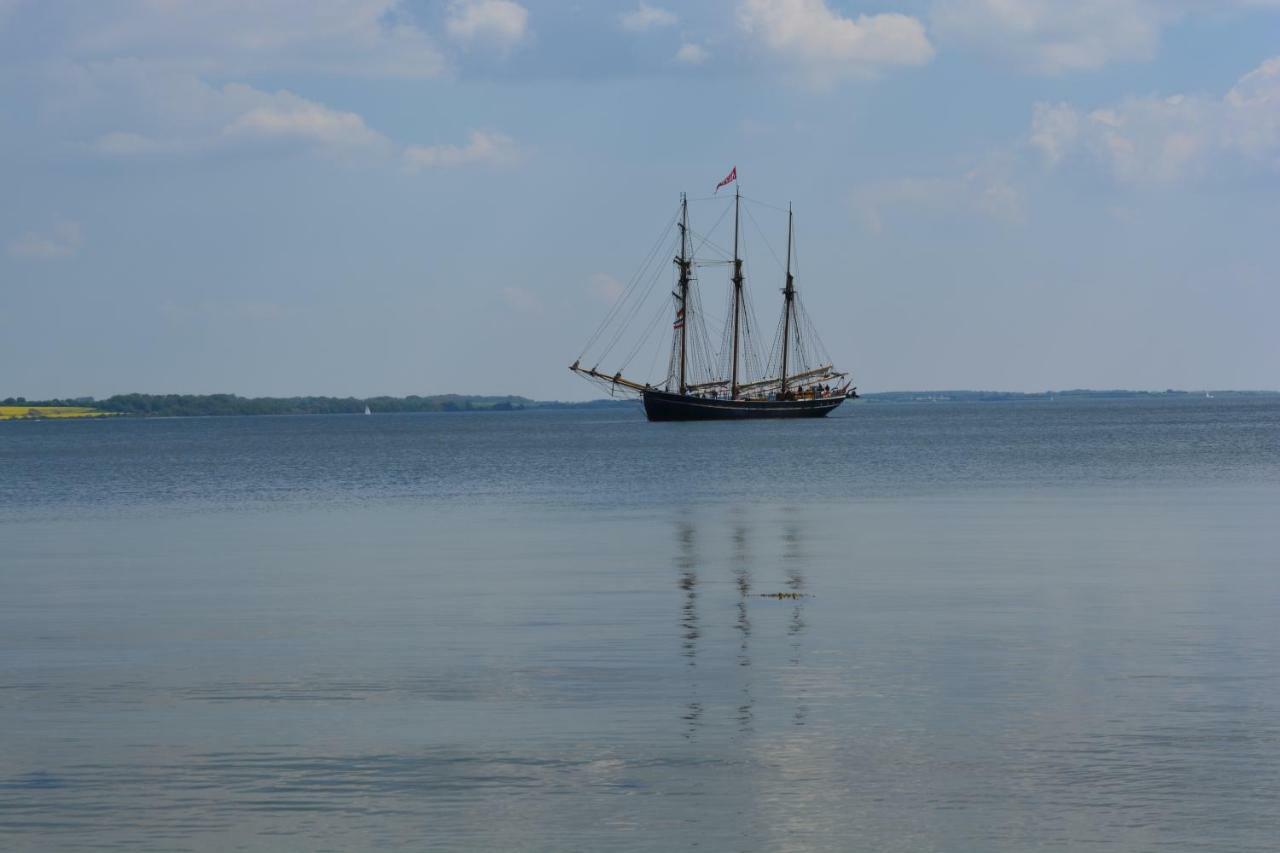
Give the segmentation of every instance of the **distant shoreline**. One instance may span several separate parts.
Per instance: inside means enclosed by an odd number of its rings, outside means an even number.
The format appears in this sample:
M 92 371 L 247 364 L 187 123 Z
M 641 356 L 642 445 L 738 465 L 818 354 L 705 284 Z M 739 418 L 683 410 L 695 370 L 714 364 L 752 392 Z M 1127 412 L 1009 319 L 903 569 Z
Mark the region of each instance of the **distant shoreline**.
M 1147 391 L 1119 389 L 1104 390 L 1090 389 L 1070 389 L 1038 392 L 1023 392 L 967 390 L 906 391 L 870 392 L 859 396 L 863 400 L 881 402 L 929 402 L 952 401 L 987 402 L 1052 400 L 1060 399 L 1119 399 L 1251 397 L 1267 397 L 1280 396 L 1280 391 L 1270 390 L 1219 390 L 1215 389 Z
M 175 417 L 333 414 L 362 414 L 367 410 L 378 413 L 416 413 L 588 409 L 631 405 L 630 400 L 602 400 L 578 402 L 540 401 L 518 396 L 489 396 L 449 394 L 425 396 L 356 398 L 321 397 L 241 397 L 233 394 L 181 395 L 124 394 L 103 399 L 85 398 L 30 401 L 20 398 L 0 399 L 0 420 L 119 416 L 138 417 Z
M 333 397 L 247 398 L 229 394 L 195 395 L 124 394 L 100 400 L 86 398 L 28 401 L 23 398 L 0 399 L 0 420 L 24 420 L 129 417 L 194 417 L 262 415 L 361 414 L 367 409 L 374 414 L 407 413 L 456 413 L 544 410 L 614 409 L 635 406 L 635 399 L 603 399 L 575 402 L 543 401 L 517 396 L 440 395 L 397 397 L 346 398 Z M 961 390 L 869 392 L 859 398 L 870 403 L 1001 402 L 1100 399 L 1211 398 L 1280 397 L 1280 390 L 1153 391 L 1073 389 L 1060 391 L 1024 392 Z

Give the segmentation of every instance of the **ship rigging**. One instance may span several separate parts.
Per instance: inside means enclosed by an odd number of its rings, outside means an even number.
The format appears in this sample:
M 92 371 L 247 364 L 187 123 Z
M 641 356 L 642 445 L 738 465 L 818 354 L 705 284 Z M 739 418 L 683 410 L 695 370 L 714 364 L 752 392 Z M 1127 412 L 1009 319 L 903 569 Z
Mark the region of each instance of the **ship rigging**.
M 846 373 L 835 368 L 795 287 L 794 214 L 787 208 L 785 264 L 774 252 L 750 209 L 773 207 L 743 198 L 736 182 L 736 168 L 722 184 L 735 181 L 733 199 L 707 233 L 696 232 L 690 225 L 689 199 L 682 193 L 677 212 L 570 369 L 601 386 L 611 395 L 638 395 L 650 420 L 693 420 L 824 416 L 857 393 Z M 743 213 L 783 272 L 782 309 L 767 356 L 761 359 L 754 308 L 745 282 Z M 700 272 L 727 266 L 729 285 L 722 323 L 716 323 L 703 308 Z M 671 321 L 672 334 L 663 373 L 657 376 L 662 349 L 651 344 L 665 317 Z M 673 256 L 674 288 L 653 307 L 666 267 L 657 259 Z M 656 349 L 648 382 L 634 378 L 636 358 L 649 349 Z M 720 247 L 714 238 L 732 210 L 732 253 Z M 708 330 L 720 327 L 717 341 Z

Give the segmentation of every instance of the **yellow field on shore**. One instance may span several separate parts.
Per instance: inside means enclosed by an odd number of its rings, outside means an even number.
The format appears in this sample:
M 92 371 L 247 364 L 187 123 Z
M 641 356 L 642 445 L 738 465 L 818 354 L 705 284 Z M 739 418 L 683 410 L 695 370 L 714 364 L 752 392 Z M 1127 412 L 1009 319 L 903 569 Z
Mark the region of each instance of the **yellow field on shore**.
M 17 406 L 0 406 L 0 420 L 5 420 L 29 418 L 75 418 L 104 417 L 112 414 L 87 407 L 37 406 L 15 405 Z

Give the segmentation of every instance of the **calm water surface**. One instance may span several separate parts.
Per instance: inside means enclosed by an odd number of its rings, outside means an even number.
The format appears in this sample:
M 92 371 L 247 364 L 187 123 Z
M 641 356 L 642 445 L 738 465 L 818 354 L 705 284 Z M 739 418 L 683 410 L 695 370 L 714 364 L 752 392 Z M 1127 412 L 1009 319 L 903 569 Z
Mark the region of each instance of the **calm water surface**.
M 8 850 L 711 850 L 774 851 L 1275 850 L 1280 824 L 1280 401 L 1214 400 L 845 406 L 839 417 L 807 423 L 645 424 L 638 411 L 0 423 L 0 848 Z

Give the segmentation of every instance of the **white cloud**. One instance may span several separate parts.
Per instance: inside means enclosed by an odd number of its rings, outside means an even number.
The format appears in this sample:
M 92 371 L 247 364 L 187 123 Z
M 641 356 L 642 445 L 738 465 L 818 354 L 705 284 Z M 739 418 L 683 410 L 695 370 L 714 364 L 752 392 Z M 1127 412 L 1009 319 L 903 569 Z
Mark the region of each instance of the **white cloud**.
M 675 61 L 683 64 L 692 65 L 696 65 L 704 63 L 709 59 L 710 54 L 704 47 L 698 44 L 685 42 L 681 45 L 674 57 Z
M 590 278 L 587 289 L 590 295 L 604 304 L 613 305 L 622 295 L 625 289 L 623 283 L 607 273 L 595 273 Z
M 1149 60 L 1158 46 L 1160 31 L 1174 13 L 1172 5 L 1137 0 L 939 0 L 930 19 L 939 37 L 967 43 L 997 52 L 1034 71 L 1048 73 L 1096 69 L 1116 60 Z
M 450 4 L 445 30 L 453 40 L 467 45 L 478 44 L 488 45 L 502 51 L 511 49 L 527 37 L 528 13 L 524 7 L 512 0 L 455 0 Z
M 157 68 L 206 75 L 235 76 L 274 71 L 384 77 L 432 77 L 444 72 L 445 60 L 425 32 L 413 24 L 405 11 L 403 0 L 277 0 L 178 2 L 174 0 L 100 0 L 87 4 L 76 4 L 60 16 L 64 55 L 76 61 L 97 61 L 128 57 Z
M 895 13 L 860 15 L 855 19 L 841 16 L 828 7 L 825 0 L 740 0 L 737 13 L 738 23 L 743 32 L 785 62 L 795 65 L 815 83 L 828 83 L 841 76 L 870 74 L 885 67 L 926 64 L 933 57 L 934 51 L 919 20 L 909 16 Z
M 520 149 L 510 137 L 495 132 L 474 131 L 466 145 L 402 146 L 368 125 L 358 113 L 334 108 L 285 90 L 266 92 L 238 82 L 214 87 L 194 77 L 182 75 L 156 77 L 138 63 L 123 62 L 65 69 L 57 87 L 66 94 L 52 100 L 51 115 L 65 117 L 67 133 L 91 139 L 86 148 L 93 154 L 113 159 L 247 155 L 254 156 L 266 153 L 311 153 L 333 158 L 404 163 L 411 171 L 474 165 L 503 165 L 517 161 Z
M 1188 15 L 1200 13 L 1219 14 L 1233 10 L 1280 8 L 1278 0 L 936 0 L 929 20 L 937 38 L 966 44 L 1004 57 L 1035 73 L 1052 74 L 1095 70 L 1116 62 L 1151 60 L 1158 49 L 1163 30 Z
M 1280 83 L 1280 57 L 1273 57 L 1240 79 L 1224 98 L 1226 107 L 1234 118 L 1234 125 L 1231 129 L 1231 145 L 1245 155 L 1268 163 L 1274 167 L 1280 167 Z
M 337 110 L 285 90 L 270 93 L 239 83 L 215 87 L 189 76 L 174 75 L 156 78 L 134 63 L 122 63 L 77 69 L 70 79 L 83 85 L 68 102 L 58 102 L 58 110 L 82 116 L 90 122 L 113 122 L 117 127 L 97 133 L 89 147 L 94 153 L 111 158 L 141 158 L 159 156 L 190 156 L 222 151 L 276 149 L 312 150 L 328 154 L 358 154 L 385 156 L 396 148 L 390 140 L 370 127 L 355 113 Z M 114 108 L 85 116 L 104 102 Z M 75 110 L 82 98 L 89 102 L 85 114 Z
M 1050 104 L 1041 102 L 1034 105 L 1033 110 L 1032 128 L 1029 140 L 1032 146 L 1039 149 L 1049 165 L 1057 165 L 1075 144 L 1079 136 L 1081 116 L 1077 110 L 1066 104 Z
M 390 143 L 384 136 L 368 127 L 360 116 L 351 112 L 338 111 L 282 91 L 270 97 L 270 102 L 253 108 L 239 115 L 222 130 L 223 135 L 232 139 L 291 142 L 339 151 L 353 151 L 360 150 L 377 151 L 389 147 Z
M 1052 168 L 1071 156 L 1085 156 L 1106 166 L 1118 181 L 1141 184 L 1166 184 L 1201 175 L 1226 162 L 1250 163 L 1280 170 L 1280 57 L 1270 59 L 1240 79 L 1221 99 L 1195 95 L 1136 97 L 1087 112 L 1067 103 L 1035 105 L 1029 142 Z
M 679 19 L 677 15 L 663 8 L 651 6 L 641 1 L 639 6 L 634 10 L 621 14 L 620 21 L 623 28 L 631 32 L 643 32 L 656 28 L 667 27 L 677 24 Z
M 503 300 L 509 309 L 518 313 L 540 313 L 544 310 L 541 300 L 532 292 L 524 288 L 513 286 L 502 287 L 500 292 Z
M 10 255 L 14 257 L 47 260 L 70 257 L 78 254 L 82 243 L 81 227 L 77 222 L 66 220 L 55 223 L 50 231 L 44 233 L 32 231 L 24 234 L 9 244 L 7 248 Z
M 42 130 L 61 154 L 92 154 L 118 160 L 303 152 L 350 159 L 356 157 L 418 168 L 513 161 L 518 153 L 514 141 L 500 133 L 476 132 L 465 146 L 405 146 L 369 126 L 361 114 L 286 90 L 267 91 L 238 81 L 256 74 L 306 74 L 417 77 L 433 76 L 445 70 L 442 55 L 409 18 L 406 0 L 98 0 L 89 4 L 75 4 L 50 27 L 48 58 L 29 66 L 30 75 L 37 85 Z M 511 0 L 457 0 L 448 6 L 444 28 L 458 40 L 504 48 L 527 36 L 527 10 Z
M 519 148 L 512 139 L 502 134 L 482 131 L 472 131 L 467 144 L 463 146 L 447 145 L 426 146 L 418 145 L 408 146 L 403 153 L 405 165 L 411 171 L 438 168 L 450 168 L 473 165 L 504 166 L 515 164 L 520 158 Z
M 858 188 L 853 194 L 854 205 L 869 230 L 878 234 L 884 230 L 884 218 L 894 210 L 905 209 L 936 214 L 977 214 L 1004 223 L 1019 224 L 1025 220 L 1023 193 L 1011 176 L 1011 163 L 1004 157 L 994 157 L 958 175 L 904 178 L 879 182 Z

